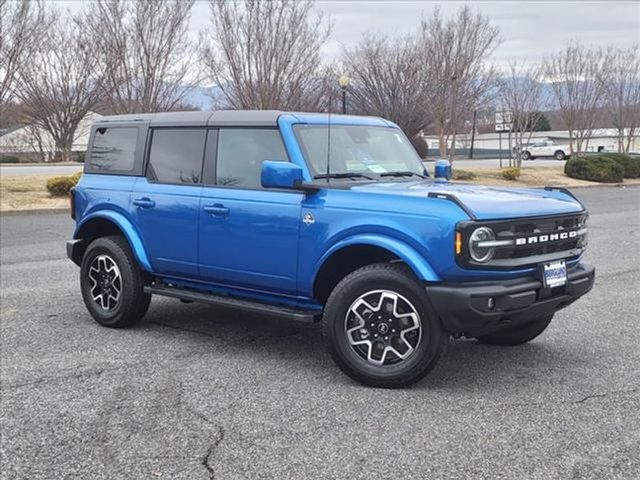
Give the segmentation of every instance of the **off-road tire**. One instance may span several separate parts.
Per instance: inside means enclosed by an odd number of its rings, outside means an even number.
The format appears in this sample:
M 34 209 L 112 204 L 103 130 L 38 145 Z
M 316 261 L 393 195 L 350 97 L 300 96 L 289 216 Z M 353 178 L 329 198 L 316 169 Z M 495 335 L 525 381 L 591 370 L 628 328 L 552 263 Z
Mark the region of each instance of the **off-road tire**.
M 101 325 L 113 328 L 121 328 L 131 326 L 143 318 L 148 309 L 152 295 L 144 293 L 145 275 L 139 266 L 125 238 L 118 236 L 107 236 L 95 240 L 89 244 L 83 256 L 80 272 L 81 291 L 85 305 L 94 319 Z M 89 277 L 89 269 L 98 256 L 106 256 L 115 262 L 121 279 L 119 300 L 111 311 L 106 311 L 97 303 L 92 294 L 92 281 Z
M 485 335 L 477 337 L 480 342 L 491 345 L 504 346 L 517 346 L 528 342 L 534 339 L 544 332 L 553 318 L 553 314 L 532 321 L 524 325 L 499 331 Z
M 404 387 L 418 381 L 433 369 L 443 354 L 449 341 L 449 336 L 443 328 L 425 293 L 424 289 L 407 266 L 399 263 L 380 263 L 363 267 L 346 276 L 333 290 L 326 304 L 322 321 L 322 333 L 327 347 L 332 357 L 341 370 L 354 380 L 369 386 L 388 388 Z M 346 317 L 354 301 L 370 291 L 383 290 L 393 292 L 407 300 L 413 305 L 421 323 L 421 334 L 411 355 L 397 363 L 390 365 L 376 365 L 359 355 L 349 342 L 345 328 Z

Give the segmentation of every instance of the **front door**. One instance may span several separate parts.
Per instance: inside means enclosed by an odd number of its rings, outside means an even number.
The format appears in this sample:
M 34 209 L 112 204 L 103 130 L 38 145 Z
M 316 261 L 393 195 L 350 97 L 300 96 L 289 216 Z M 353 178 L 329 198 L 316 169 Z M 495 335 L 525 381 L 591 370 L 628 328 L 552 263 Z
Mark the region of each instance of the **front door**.
M 205 179 L 209 185 L 203 187 L 200 216 L 199 247 L 200 274 L 203 280 L 212 283 L 267 293 L 279 292 L 294 296 L 296 292 L 297 255 L 302 193 L 293 191 L 273 190 L 262 189 L 260 182 L 261 165 L 264 160 L 287 161 L 287 155 L 278 130 L 262 128 L 223 128 L 218 131 L 217 153 L 212 155 L 207 154 Z
M 139 178 L 134 187 L 131 197 L 131 214 L 136 218 L 146 250 L 155 273 L 164 275 L 194 278 L 198 275 L 197 255 L 198 251 L 198 227 L 202 186 L 202 166 L 207 130 L 203 128 L 156 128 L 151 131 L 151 139 L 145 177 Z

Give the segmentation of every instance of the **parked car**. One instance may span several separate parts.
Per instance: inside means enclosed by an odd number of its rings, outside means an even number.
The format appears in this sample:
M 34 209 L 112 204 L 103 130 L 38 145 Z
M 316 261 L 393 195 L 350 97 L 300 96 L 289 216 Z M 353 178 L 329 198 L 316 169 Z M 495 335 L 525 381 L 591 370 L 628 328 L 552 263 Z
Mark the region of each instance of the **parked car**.
M 427 374 L 442 356 L 450 338 L 470 337 L 493 345 L 518 345 L 532 340 L 546 329 L 555 313 L 592 289 L 595 269 L 581 261 L 587 244 L 587 210 L 568 191 L 556 188 L 512 190 L 451 183 L 443 173 L 431 178 L 403 132 L 392 122 L 372 117 L 333 116 L 329 126 L 327 115 L 261 111 L 179 112 L 101 117 L 92 128 L 84 172 L 71 197 L 71 213 L 77 224 L 66 253 L 80 268 L 80 289 L 88 311 L 100 325 L 117 328 L 130 326 L 143 318 L 153 295 L 224 306 L 308 323 L 321 321 L 324 340 L 341 370 L 366 385 L 396 387 L 411 384 Z
M 532 160 L 541 157 L 551 157 L 557 160 L 563 160 L 569 157 L 570 148 L 568 144 L 560 144 L 550 140 L 540 142 L 528 145 L 522 148 L 521 152 L 523 160 Z

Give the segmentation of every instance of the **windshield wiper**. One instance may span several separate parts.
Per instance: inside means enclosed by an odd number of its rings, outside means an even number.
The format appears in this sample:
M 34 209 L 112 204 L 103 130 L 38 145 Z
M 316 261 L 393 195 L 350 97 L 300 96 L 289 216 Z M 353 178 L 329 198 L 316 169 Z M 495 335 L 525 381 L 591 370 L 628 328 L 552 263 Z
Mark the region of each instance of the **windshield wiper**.
M 354 173 L 346 172 L 338 172 L 340 173 L 320 174 L 316 175 L 312 178 L 317 179 L 327 179 L 336 178 L 334 179 L 362 178 L 370 180 L 374 179 L 361 173 L 352 172 Z
M 409 171 L 395 171 L 391 172 L 385 172 L 380 174 L 380 177 L 394 176 L 403 177 L 413 176 L 417 176 L 421 178 L 428 178 L 424 175 L 422 175 L 415 172 Z

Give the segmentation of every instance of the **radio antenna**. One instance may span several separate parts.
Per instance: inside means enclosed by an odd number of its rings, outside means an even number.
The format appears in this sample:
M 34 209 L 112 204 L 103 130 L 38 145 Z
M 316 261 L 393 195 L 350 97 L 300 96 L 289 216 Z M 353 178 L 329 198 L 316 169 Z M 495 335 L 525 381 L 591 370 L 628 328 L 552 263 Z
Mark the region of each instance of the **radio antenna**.
M 330 159 L 331 137 L 331 119 L 332 101 L 332 97 L 333 96 L 329 95 L 328 121 L 327 136 L 327 155 L 326 176 L 326 180 L 329 184 L 330 176 Z

